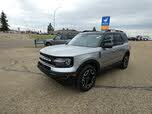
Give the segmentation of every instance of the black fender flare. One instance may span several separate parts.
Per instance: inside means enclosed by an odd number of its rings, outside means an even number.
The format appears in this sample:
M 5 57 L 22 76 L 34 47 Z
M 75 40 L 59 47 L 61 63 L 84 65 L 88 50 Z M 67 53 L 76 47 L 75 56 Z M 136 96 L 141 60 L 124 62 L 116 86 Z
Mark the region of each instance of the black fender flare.
M 124 56 L 126 55 L 130 56 L 130 50 L 127 50 Z
M 82 69 L 87 65 L 89 64 L 90 65 L 94 66 L 97 71 L 97 74 L 100 70 L 100 66 L 99 62 L 93 59 L 89 60 L 88 60 L 84 62 L 78 67 L 77 72 L 79 73 L 81 70 Z

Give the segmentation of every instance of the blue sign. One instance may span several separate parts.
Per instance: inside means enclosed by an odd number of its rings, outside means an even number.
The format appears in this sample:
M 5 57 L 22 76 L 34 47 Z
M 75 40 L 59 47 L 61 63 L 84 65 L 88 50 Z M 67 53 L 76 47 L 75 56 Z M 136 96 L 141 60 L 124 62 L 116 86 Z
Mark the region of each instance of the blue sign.
M 104 16 L 103 18 L 102 16 L 102 21 L 101 25 L 104 26 L 109 26 L 110 22 L 110 16 Z

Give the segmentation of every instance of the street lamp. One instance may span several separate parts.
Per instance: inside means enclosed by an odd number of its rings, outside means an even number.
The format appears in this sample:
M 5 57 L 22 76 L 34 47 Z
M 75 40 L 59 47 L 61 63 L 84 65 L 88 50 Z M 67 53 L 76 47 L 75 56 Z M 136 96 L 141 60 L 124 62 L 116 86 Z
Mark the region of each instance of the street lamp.
M 59 8 L 60 8 L 62 7 L 57 7 L 54 11 L 54 32 L 55 30 L 55 23 L 56 19 L 55 21 L 56 17 L 55 18 L 56 14 L 56 13 Z

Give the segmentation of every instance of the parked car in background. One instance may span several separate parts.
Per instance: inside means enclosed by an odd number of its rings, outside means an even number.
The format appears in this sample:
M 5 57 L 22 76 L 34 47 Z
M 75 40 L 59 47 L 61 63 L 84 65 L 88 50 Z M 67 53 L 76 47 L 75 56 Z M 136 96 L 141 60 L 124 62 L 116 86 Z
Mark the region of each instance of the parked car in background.
M 139 41 L 143 40 L 141 35 L 137 35 L 139 36 L 136 36 L 137 40 Z
M 52 39 L 49 39 L 45 40 L 45 46 L 48 46 L 55 45 L 68 43 L 74 36 L 75 38 L 75 34 L 69 34 L 65 35 L 61 34 L 62 35 L 58 35 Z
M 147 41 L 151 39 L 149 36 L 145 36 L 139 35 L 135 37 L 128 37 L 128 40 L 133 41 Z
M 149 40 L 152 41 L 152 37 L 149 37 Z
M 137 41 L 138 40 L 137 37 L 128 37 L 128 40 L 131 41 Z
M 148 36 L 143 36 L 143 40 L 149 40 L 151 38 Z
M 144 36 L 138 35 L 137 38 L 139 41 L 147 41 L 151 38 L 148 36 Z

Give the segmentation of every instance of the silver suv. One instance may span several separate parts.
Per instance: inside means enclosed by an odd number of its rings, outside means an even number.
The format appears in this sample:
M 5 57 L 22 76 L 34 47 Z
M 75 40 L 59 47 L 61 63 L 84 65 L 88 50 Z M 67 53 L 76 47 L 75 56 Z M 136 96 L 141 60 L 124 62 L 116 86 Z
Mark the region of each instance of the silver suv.
M 93 87 L 95 83 L 97 73 L 99 73 L 101 69 L 112 65 L 116 63 L 119 63 L 120 68 L 125 69 L 127 68 L 129 60 L 130 52 L 130 48 L 128 44 L 128 39 L 126 35 L 123 31 L 115 30 L 108 30 L 104 32 L 87 32 L 81 33 L 74 37 L 68 44 L 52 46 L 46 47 L 40 50 L 40 56 L 38 64 L 38 68 L 43 72 L 49 76 L 52 77 L 57 78 L 61 78 L 65 77 L 68 78 L 73 77 L 75 80 L 78 88 L 83 91 L 87 91 Z

